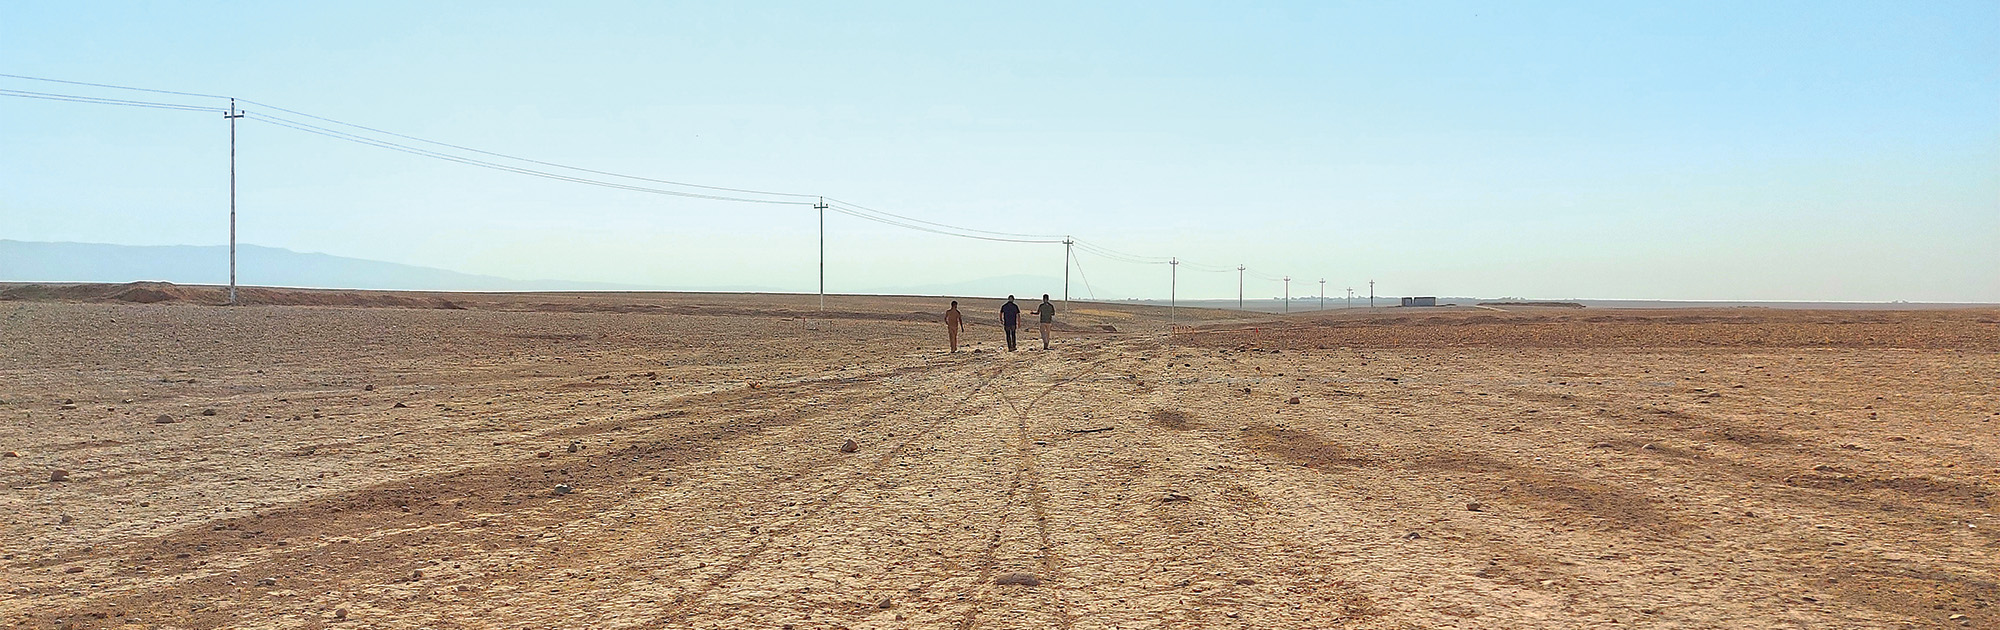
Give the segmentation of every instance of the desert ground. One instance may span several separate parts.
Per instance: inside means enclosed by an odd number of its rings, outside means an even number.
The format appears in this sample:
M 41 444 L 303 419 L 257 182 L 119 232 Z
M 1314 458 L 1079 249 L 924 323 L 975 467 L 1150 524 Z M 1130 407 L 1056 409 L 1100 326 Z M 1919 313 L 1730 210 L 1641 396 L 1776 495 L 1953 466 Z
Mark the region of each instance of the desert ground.
M 0 286 L 0 622 L 27 628 L 1915 628 L 2000 626 L 2000 311 L 1639 310 L 1513 306 L 1259 314 L 1076 302 L 1062 313 L 1053 352 L 1023 334 L 1023 352 L 1002 352 L 993 300 L 966 300 L 968 352 L 945 353 L 937 298 L 816 296 L 697 294 L 433 294 L 249 289 L 235 308 L 206 286 Z

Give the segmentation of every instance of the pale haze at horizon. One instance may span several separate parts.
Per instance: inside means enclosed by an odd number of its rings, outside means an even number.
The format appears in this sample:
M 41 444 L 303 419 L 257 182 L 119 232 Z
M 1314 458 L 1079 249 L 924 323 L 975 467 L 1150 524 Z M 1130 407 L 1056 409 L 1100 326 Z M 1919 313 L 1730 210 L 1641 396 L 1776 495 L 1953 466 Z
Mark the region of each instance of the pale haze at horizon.
M 52 3 L 10 6 L 0 25 L 0 72 L 231 95 L 446 142 L 611 171 L 716 185 L 821 194 L 925 219 L 989 230 L 1063 234 L 1129 252 L 1294 277 L 1293 296 L 1377 284 L 1381 294 L 1740 300 L 1884 300 L 2000 302 L 2000 3 L 1318 3 L 1244 7 L 1233 3 L 1035 3 L 1004 6 L 632 3 L 521 4 L 343 3 L 337 5 Z M 241 242 L 514 277 L 690 287 L 744 285 L 812 292 L 817 279 L 817 222 L 811 208 L 724 203 L 586 187 L 446 163 L 246 121 L 239 130 Z M 227 127 L 219 115 L 0 98 L 0 238 L 133 244 L 221 244 L 226 240 Z M 829 214 L 828 289 L 937 285 L 1001 275 L 1062 276 L 1062 247 L 956 240 Z M 1095 297 L 1165 297 L 1168 269 L 1077 255 Z M 1237 274 L 1180 268 L 1180 297 L 1235 297 Z M 0 88 L 137 97 L 43 83 L 0 79 Z M 1248 296 L 1277 296 L 1279 284 L 1252 277 Z

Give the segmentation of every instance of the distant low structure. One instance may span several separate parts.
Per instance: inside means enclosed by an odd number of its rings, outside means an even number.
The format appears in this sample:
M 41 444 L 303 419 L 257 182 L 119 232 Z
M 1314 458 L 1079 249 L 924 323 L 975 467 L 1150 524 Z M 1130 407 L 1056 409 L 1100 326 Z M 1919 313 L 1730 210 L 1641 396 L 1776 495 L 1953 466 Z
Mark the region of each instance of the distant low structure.
M 1420 306 L 1421 307 L 1432 307 L 1437 306 L 1437 298 L 1434 296 L 1426 296 L 1424 297 L 1405 297 L 1401 298 L 1401 306 L 1406 307 Z

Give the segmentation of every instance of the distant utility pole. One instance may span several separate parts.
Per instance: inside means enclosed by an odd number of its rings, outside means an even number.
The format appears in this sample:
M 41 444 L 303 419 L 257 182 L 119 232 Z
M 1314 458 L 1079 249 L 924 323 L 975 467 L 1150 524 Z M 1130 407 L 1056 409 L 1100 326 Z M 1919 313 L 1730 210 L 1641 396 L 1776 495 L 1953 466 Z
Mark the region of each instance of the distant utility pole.
M 1326 280 L 1323 278 L 1319 280 L 1320 288 L 1320 310 L 1324 310 L 1325 306 L 1325 288 Z
M 1354 293 L 1354 289 L 1350 287 L 1346 289 L 1346 297 L 1345 308 L 1351 308 Z
M 236 100 L 231 97 L 229 111 L 224 114 L 229 123 L 230 131 L 230 151 L 229 182 L 230 186 L 229 231 L 229 277 L 228 304 L 237 306 L 237 266 L 236 243 L 237 239 L 236 216 L 236 136 L 237 120 L 245 115 L 236 108 Z
M 1177 270 L 1178 262 L 1177 257 L 1170 259 L 1170 320 L 1177 321 Z
M 1369 280 L 1369 304 L 1371 309 L 1375 307 L 1375 280 Z
M 1246 267 L 1240 263 L 1238 267 L 1239 275 L 1239 310 L 1243 310 L 1244 304 L 1244 292 L 1243 275 Z
M 1284 287 L 1284 306 L 1283 313 L 1289 313 L 1289 284 L 1290 278 L 1288 275 L 1283 277 Z
M 825 310 L 825 212 L 828 207 L 822 195 L 814 207 L 818 211 L 819 219 L 819 308 L 821 312 Z
M 1063 242 L 1065 246 L 1065 263 L 1063 293 L 1064 295 L 1064 308 L 1066 312 L 1070 306 L 1069 286 L 1070 270 L 1072 258 L 1072 246 L 1074 242 L 1073 238 L 1066 236 Z

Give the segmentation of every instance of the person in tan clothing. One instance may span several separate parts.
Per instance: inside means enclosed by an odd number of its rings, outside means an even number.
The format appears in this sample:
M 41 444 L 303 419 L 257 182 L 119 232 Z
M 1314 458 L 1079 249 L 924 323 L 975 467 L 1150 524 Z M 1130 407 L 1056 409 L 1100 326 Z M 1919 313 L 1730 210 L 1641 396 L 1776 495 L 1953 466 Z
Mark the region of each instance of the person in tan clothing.
M 958 302 L 953 300 L 944 316 L 944 322 L 946 326 L 950 345 L 950 352 L 957 353 L 958 339 L 963 323 L 961 312 L 957 309 Z

